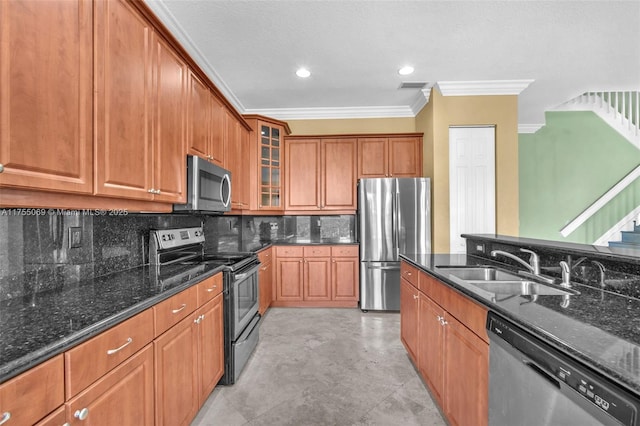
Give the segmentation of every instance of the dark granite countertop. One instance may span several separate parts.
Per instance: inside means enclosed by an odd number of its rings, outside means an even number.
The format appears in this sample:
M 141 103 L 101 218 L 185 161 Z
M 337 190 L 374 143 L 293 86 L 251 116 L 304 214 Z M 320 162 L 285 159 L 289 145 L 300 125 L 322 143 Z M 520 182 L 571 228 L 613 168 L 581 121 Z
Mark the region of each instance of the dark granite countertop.
M 547 248 L 556 250 L 560 250 L 564 253 L 570 255 L 586 256 L 593 255 L 603 259 L 623 260 L 627 263 L 631 263 L 640 264 L 640 251 L 632 248 L 614 247 L 582 244 L 569 242 L 556 241 L 510 236 L 495 234 L 463 234 L 462 238 L 500 243 L 506 243 L 532 249 L 543 249 Z
M 587 285 L 576 283 L 573 288 L 581 294 L 569 296 L 568 306 L 561 295 L 549 296 L 538 295 L 535 300 L 530 296 L 494 294 L 480 290 L 439 269 L 438 265 L 468 265 L 493 264 L 489 260 L 463 254 L 405 254 L 401 257 L 423 270 L 430 273 L 460 292 L 520 325 L 542 339 L 598 371 L 640 396 L 640 300 Z M 524 239 L 517 239 L 525 246 Z
M 143 266 L 112 274 L 61 286 L 55 289 L 18 298 L 0 301 L 0 383 L 84 341 L 220 271 L 223 267 L 211 265 L 177 265 L 164 268 L 161 276 L 157 274 L 154 267 Z
M 347 245 L 360 244 L 353 238 L 327 238 L 301 237 L 293 236 L 274 241 L 272 245 L 339 245 L 343 244 Z

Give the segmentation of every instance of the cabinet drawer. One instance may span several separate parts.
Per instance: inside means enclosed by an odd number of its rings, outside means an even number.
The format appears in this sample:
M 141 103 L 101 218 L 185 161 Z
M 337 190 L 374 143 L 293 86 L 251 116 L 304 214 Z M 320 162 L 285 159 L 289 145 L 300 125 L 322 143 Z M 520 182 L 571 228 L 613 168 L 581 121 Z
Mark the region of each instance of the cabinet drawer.
M 153 316 L 151 308 L 147 310 L 104 332 L 84 343 L 70 350 L 65 353 L 66 379 L 66 395 L 68 399 L 74 396 L 153 340 Z
M 217 274 L 204 280 L 197 285 L 198 303 L 198 307 L 203 305 L 210 300 L 222 292 L 223 288 L 223 273 L 221 272 Z
M 7 425 L 30 425 L 35 423 L 64 403 L 64 369 L 63 356 L 59 355 L 54 358 L 39 365 L 0 385 L 0 414 L 9 413 L 11 417 Z
M 403 261 L 401 265 L 400 271 L 401 277 L 405 279 L 415 287 L 418 288 L 419 284 L 418 283 L 418 270 L 414 267 Z
M 276 257 L 303 257 L 303 246 L 277 246 L 276 249 Z
M 355 245 L 348 246 L 331 246 L 331 255 L 334 257 L 358 257 L 359 253 L 359 247 Z
M 304 246 L 303 249 L 304 257 L 331 257 L 331 246 Z
M 259 252 L 258 253 L 257 255 L 260 262 L 265 265 L 272 262 L 272 248 L 268 248 Z
M 153 307 L 155 322 L 155 338 L 163 333 L 171 327 L 176 324 L 195 310 L 197 305 L 197 286 L 193 286 L 158 304 Z

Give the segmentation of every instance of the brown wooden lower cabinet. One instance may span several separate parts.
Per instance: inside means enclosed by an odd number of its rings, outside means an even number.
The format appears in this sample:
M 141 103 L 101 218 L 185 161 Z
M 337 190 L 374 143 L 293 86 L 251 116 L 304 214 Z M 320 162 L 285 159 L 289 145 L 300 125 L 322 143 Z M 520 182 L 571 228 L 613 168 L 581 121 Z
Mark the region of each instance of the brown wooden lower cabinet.
M 424 272 L 419 272 L 418 287 L 402 277 L 401 282 L 401 339 L 411 358 L 450 424 L 480 426 L 486 425 L 488 421 L 488 368 L 489 344 L 485 333 L 483 333 L 487 310 Z M 401 266 L 401 274 L 411 266 L 403 262 Z
M 91 425 L 100 425 L 109 426 L 117 424 L 123 425 L 130 424 L 145 426 L 154 426 L 154 382 L 153 349 L 150 344 L 144 348 L 66 403 L 67 411 L 67 422 L 71 425 L 80 425 L 85 424 L 87 419 Z
M 313 245 L 309 246 L 275 246 L 276 290 L 275 298 L 272 303 L 273 306 L 322 307 L 356 307 L 359 299 L 358 245 L 333 246 L 325 245 Z
M 266 248 L 258 253 L 258 258 L 261 264 L 258 277 L 259 287 L 259 313 L 263 316 L 271 304 L 273 299 L 273 264 L 272 260 L 273 256 L 273 247 Z
M 5 416 L 10 416 L 10 421 L 6 424 L 30 425 L 39 421 L 64 403 L 64 369 L 63 356 L 59 355 L 0 385 L 0 420 Z
M 202 405 L 224 373 L 223 331 L 223 294 L 220 294 L 154 340 L 156 391 L 155 395 L 156 425 L 189 425 Z

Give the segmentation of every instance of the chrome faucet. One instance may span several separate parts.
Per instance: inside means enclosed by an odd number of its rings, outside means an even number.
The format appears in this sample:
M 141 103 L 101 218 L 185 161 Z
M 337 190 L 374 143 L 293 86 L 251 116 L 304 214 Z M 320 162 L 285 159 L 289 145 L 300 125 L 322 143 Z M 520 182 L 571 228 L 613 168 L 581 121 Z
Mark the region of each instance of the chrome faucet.
M 489 253 L 493 257 L 500 255 L 507 257 L 514 260 L 518 262 L 528 269 L 529 271 L 535 275 L 540 275 L 539 256 L 534 252 L 527 249 L 521 248 L 520 251 L 531 254 L 530 263 L 526 262 L 520 258 L 508 252 L 500 250 L 494 250 Z
M 540 262 L 538 254 L 528 249 L 521 248 L 519 251 L 530 254 L 529 263 L 510 253 L 500 250 L 494 250 L 489 253 L 493 257 L 500 255 L 505 256 L 518 262 L 525 267 L 528 271 L 519 271 L 519 274 L 532 278 L 537 279 L 549 284 L 554 284 L 556 279 L 540 274 Z
M 570 272 L 571 274 L 570 268 L 567 262 L 565 261 L 560 261 L 559 263 L 561 268 L 562 276 L 562 281 L 560 284 L 562 287 L 569 288 L 571 287 L 570 278 Z

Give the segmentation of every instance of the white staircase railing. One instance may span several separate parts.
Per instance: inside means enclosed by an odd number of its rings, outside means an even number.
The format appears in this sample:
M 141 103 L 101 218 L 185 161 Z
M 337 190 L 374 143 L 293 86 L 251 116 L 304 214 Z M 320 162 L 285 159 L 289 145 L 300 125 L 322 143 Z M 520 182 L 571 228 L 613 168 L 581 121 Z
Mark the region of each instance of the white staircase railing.
M 629 173 L 575 218 L 568 224 L 560 230 L 561 235 L 566 238 L 568 236 L 597 212 L 605 205 L 619 194 L 632 183 L 637 179 L 640 178 L 640 166 L 638 166 Z
M 556 107 L 550 110 L 557 111 L 590 111 L 594 112 L 635 146 L 640 150 L 640 91 L 603 91 L 599 92 L 587 92 Z

